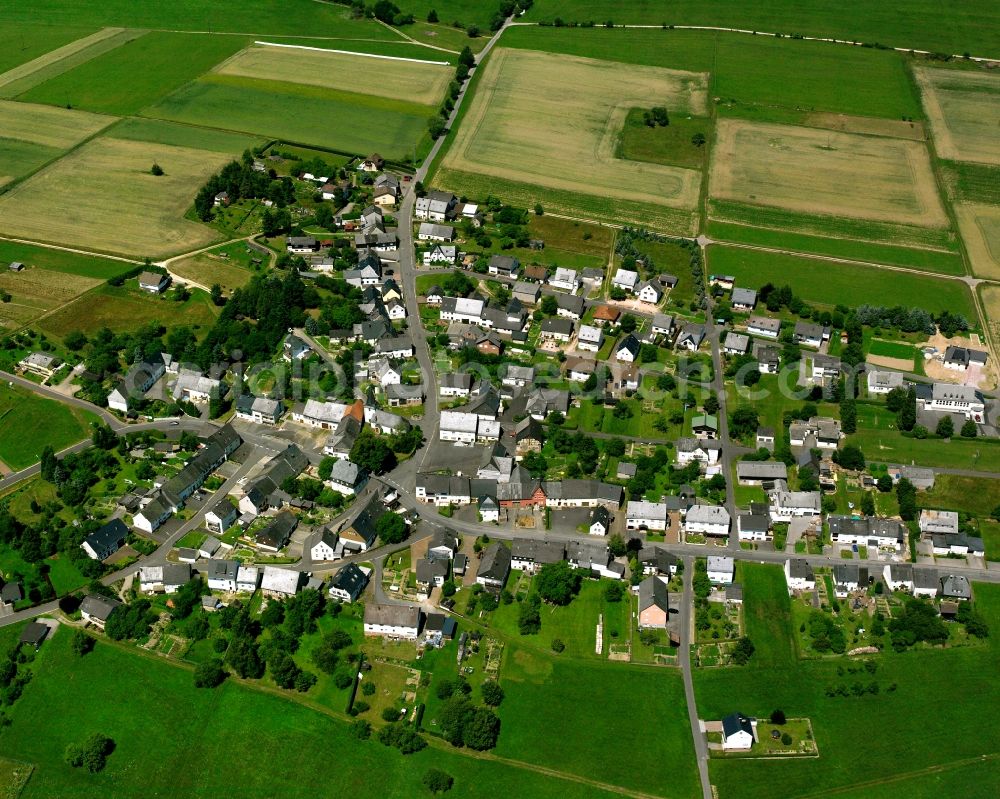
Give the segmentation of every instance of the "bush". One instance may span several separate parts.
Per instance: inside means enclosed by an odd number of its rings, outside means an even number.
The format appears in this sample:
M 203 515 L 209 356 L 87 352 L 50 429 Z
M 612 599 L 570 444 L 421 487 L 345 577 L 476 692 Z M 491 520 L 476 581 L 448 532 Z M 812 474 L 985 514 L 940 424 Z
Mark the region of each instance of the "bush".
M 93 733 L 80 745 L 69 744 L 65 752 L 65 762 L 73 768 L 84 767 L 92 773 L 97 773 L 105 768 L 107 756 L 114 750 L 114 743 L 111 738 L 99 733 Z
M 451 789 L 454 781 L 452 777 L 445 772 L 438 769 L 429 769 L 422 778 L 423 785 L 434 794 L 443 793 Z
M 225 669 L 221 660 L 217 658 L 212 658 L 196 667 L 194 674 L 194 681 L 195 687 L 202 688 L 214 688 L 221 684 L 229 674 Z
M 392 707 L 385 707 L 380 715 L 385 722 L 393 723 L 400 720 L 400 710 Z
M 350 727 L 352 733 L 357 740 L 369 740 L 371 733 L 371 726 L 369 722 L 360 719 L 353 722 Z
M 786 717 L 784 711 L 779 709 L 775 709 L 771 714 L 770 719 L 771 723 L 778 725 L 784 725 L 786 722 Z
M 334 673 L 334 683 L 337 688 L 342 690 L 351 686 L 354 681 L 354 674 L 353 670 L 343 668 Z
M 481 687 L 481 691 L 483 702 L 487 705 L 494 707 L 499 706 L 502 702 L 504 698 L 504 692 L 499 683 L 495 680 L 486 680 Z
M 375 687 L 374 683 L 370 682 L 365 682 L 362 686 L 362 691 L 363 695 L 368 696 L 372 696 L 375 692 Z
M 787 732 L 781 735 L 781 740 L 782 744 L 789 747 L 792 743 L 792 736 Z
M 565 643 L 560 639 L 557 638 L 552 640 L 551 646 L 552 650 L 557 653 L 562 653 L 565 649 Z
M 95 645 L 95 640 L 89 635 L 82 630 L 75 631 L 72 643 L 72 648 L 75 654 L 82 657 L 92 651 Z

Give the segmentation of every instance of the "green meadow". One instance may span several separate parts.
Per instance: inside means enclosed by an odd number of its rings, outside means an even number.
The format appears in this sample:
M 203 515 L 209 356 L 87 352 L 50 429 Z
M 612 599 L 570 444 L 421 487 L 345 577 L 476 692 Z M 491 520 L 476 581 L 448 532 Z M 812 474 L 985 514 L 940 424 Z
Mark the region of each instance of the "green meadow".
M 57 451 L 83 440 L 90 435 L 90 423 L 97 420 L 96 416 L 87 411 L 68 407 L 56 401 L 43 398 L 26 389 L 2 385 L 0 389 L 0 460 L 16 471 L 37 463 L 45 446 L 51 446 Z M 31 431 L 31 435 L 24 435 L 25 431 Z
M 133 264 L 104 258 L 9 241 L 0 240 L 0 263 L 5 268 L 10 262 L 19 261 L 29 266 L 34 266 L 75 275 L 100 279 L 109 279 L 135 268 Z

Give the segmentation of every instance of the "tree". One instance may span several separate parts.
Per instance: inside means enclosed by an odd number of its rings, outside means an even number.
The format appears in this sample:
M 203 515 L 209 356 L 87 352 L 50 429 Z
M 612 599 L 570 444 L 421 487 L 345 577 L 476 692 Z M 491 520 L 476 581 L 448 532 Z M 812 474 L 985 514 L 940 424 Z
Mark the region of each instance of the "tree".
M 902 477 L 896 486 L 896 491 L 899 508 L 900 517 L 906 521 L 911 521 L 916 518 L 917 514 L 916 489 L 908 479 Z
M 531 594 L 528 599 L 520 604 L 518 608 L 518 624 L 520 635 L 526 635 L 537 634 L 541 626 L 541 620 L 539 608 L 540 599 L 537 594 Z
M 295 680 L 294 686 L 297 692 L 304 693 L 308 692 L 317 681 L 316 675 L 306 671 L 300 671 Z
M 158 163 L 154 162 L 149 172 L 154 176 L 160 176 L 164 175 L 164 171 Z
M 720 405 L 718 398 L 714 394 L 710 394 L 705 400 L 703 406 L 705 413 L 714 415 L 719 411 Z
M 434 794 L 445 793 L 451 789 L 454 781 L 452 776 L 445 772 L 438 769 L 432 768 L 425 773 L 422 779 L 423 785 Z
M 439 21 L 438 15 L 435 9 L 432 8 L 428 13 L 426 19 L 427 22 L 433 24 Z
M 340 651 L 351 644 L 350 635 L 344 631 L 338 630 L 324 636 L 320 643 L 312 651 L 312 662 L 322 671 L 327 674 L 334 674 L 338 668 L 340 657 Z
M 705 145 L 707 140 L 705 135 L 699 132 L 694 134 L 691 139 L 692 145 L 699 148 Z
M 951 438 L 954 433 L 954 424 L 950 415 L 946 415 L 941 417 L 936 426 L 935 433 L 942 438 Z
M 844 469 L 859 471 L 864 469 L 866 462 L 865 457 L 861 449 L 855 445 L 846 445 L 833 453 L 833 460 Z
M 842 429 L 845 434 L 852 434 L 856 432 L 857 428 L 857 410 L 856 401 L 852 398 L 846 398 L 840 403 L 841 415 Z
M 214 305 L 221 307 L 225 302 L 221 285 L 215 282 L 210 289 L 210 298 Z
M 481 693 L 483 701 L 486 705 L 493 707 L 499 706 L 502 702 L 504 698 L 504 691 L 496 680 L 492 679 L 484 682 L 481 686 Z
M 213 688 L 221 685 L 228 675 L 228 673 L 223 666 L 221 659 L 216 658 L 212 658 L 196 666 L 194 674 L 194 681 L 195 687 L 202 688 Z
M 77 656 L 82 657 L 92 651 L 95 645 L 95 639 L 82 630 L 76 630 L 72 642 L 72 649 Z
M 114 750 L 114 743 L 111 738 L 99 733 L 93 733 L 80 745 L 69 744 L 65 751 L 65 762 L 73 768 L 85 767 L 92 773 L 97 773 L 105 768 L 107 756 Z
M 475 709 L 470 719 L 466 722 L 463 732 L 463 743 L 472 750 L 484 751 L 495 747 L 500 731 L 500 720 L 498 716 L 486 707 L 480 707 Z
M 900 430 L 911 432 L 916 424 L 916 397 L 915 390 L 911 387 L 907 392 L 906 397 L 897 415 L 897 424 Z
M 251 678 L 259 678 L 264 675 L 265 665 L 260 657 L 258 645 L 252 639 L 244 638 L 237 638 L 231 645 L 227 653 L 226 662 L 233 667 L 237 675 L 244 679 Z
M 408 528 L 403 517 L 396 513 L 388 512 L 378 518 L 375 524 L 376 531 L 382 544 L 396 544 L 405 540 L 408 534 Z
M 626 543 L 621 535 L 615 532 L 610 538 L 608 544 L 609 551 L 613 557 L 620 557 L 626 554 L 627 550 Z
M 963 425 L 959 434 L 964 438 L 975 438 L 978 434 L 978 429 L 976 424 L 973 420 L 969 419 Z
M 543 313 L 548 316 L 554 316 L 558 311 L 558 304 L 555 297 L 551 295 L 547 295 L 542 298 L 539 306 Z
M 440 117 L 434 116 L 429 119 L 428 126 L 428 132 L 431 138 L 435 140 L 441 137 L 446 131 L 446 124 Z
M 560 653 L 565 650 L 565 643 L 560 639 L 556 638 L 551 641 L 551 648 L 553 652 Z
M 737 641 L 731 655 L 732 662 L 738 665 L 744 665 L 749 661 L 755 650 L 755 646 L 748 637 L 744 636 Z
M 366 430 L 357 438 L 350 452 L 350 461 L 374 474 L 380 474 L 392 470 L 396 465 L 396 457 L 385 440 Z
M 582 578 L 578 570 L 574 569 L 565 561 L 558 562 L 545 564 L 541 569 L 536 578 L 536 588 L 540 597 L 544 600 L 557 605 L 567 605 L 579 590 Z
M 69 332 L 64 339 L 64 345 L 70 350 L 74 352 L 79 352 L 88 342 L 86 335 L 82 332 L 77 330 Z
M 609 603 L 618 603 L 623 599 L 624 593 L 624 586 L 619 582 L 609 582 L 604 589 L 604 600 Z
M 887 474 L 881 474 L 876 482 L 877 489 L 882 493 L 887 493 L 891 491 L 893 487 L 892 478 Z
M 861 500 L 861 510 L 864 515 L 869 516 L 875 516 L 876 508 L 873 493 L 869 491 L 864 493 Z
M 759 418 L 757 412 L 752 406 L 746 405 L 739 405 L 730 415 L 730 431 L 734 437 L 741 438 L 748 436 L 756 432 L 759 425 Z
M 461 51 L 458 58 L 458 63 L 466 66 L 470 68 L 475 66 L 475 57 L 472 52 L 470 47 L 466 44 Z
M 792 736 L 788 732 L 781 734 L 781 741 L 784 746 L 790 746 L 793 740 Z
M 783 710 L 777 709 L 771 713 L 770 718 L 771 723 L 777 725 L 784 725 L 786 722 L 786 716 Z
M 369 740 L 371 733 L 371 726 L 369 722 L 359 718 L 350 725 L 350 729 L 353 736 L 358 740 Z

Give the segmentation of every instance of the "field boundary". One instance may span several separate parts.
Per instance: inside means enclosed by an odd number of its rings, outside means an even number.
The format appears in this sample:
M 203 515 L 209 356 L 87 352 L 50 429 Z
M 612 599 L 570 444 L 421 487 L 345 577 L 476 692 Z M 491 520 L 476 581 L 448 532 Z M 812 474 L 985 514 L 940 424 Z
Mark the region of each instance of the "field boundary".
M 364 57 L 383 60 L 407 62 L 439 66 L 451 66 L 450 62 L 402 57 L 335 49 L 323 48 L 312 46 L 277 43 L 259 40 L 255 40 L 253 44 L 262 46 L 312 51 L 324 53 L 331 53 Z

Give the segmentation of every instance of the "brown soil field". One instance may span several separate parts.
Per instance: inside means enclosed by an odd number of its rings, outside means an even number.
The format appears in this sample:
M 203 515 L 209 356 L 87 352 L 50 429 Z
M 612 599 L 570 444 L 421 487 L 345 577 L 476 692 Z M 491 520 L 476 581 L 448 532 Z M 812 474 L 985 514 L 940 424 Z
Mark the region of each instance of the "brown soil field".
M 881 119 L 823 112 L 807 114 L 805 125 L 850 133 L 873 135 L 907 139 L 917 141 L 924 141 L 926 137 L 923 123 L 899 120 Z
M 938 156 L 948 160 L 970 161 L 1000 165 L 1000 75 L 978 72 L 917 68 L 915 74 L 922 93 L 924 107 L 931 127 Z
M 954 207 L 960 231 L 970 259 L 974 274 L 980 277 L 1000 280 L 1000 207 L 974 204 L 955 204 Z
M 204 246 L 221 237 L 209 227 L 183 218 L 200 186 L 230 158 L 224 154 L 167 145 L 100 137 L 86 144 L 0 197 L 0 233 L 104 252 L 155 258 Z M 150 174 L 150 166 L 156 161 L 166 173 L 158 177 Z
M 442 167 L 556 190 L 677 208 L 694 208 L 698 197 L 700 174 L 694 170 L 616 159 L 614 155 L 629 109 L 665 105 L 674 113 L 704 114 L 706 106 L 707 75 L 701 74 L 528 51 L 495 49 L 482 74 L 470 108 L 444 160 Z
M 712 197 L 785 208 L 791 211 L 938 227 L 947 227 L 948 221 L 941 204 L 926 148 L 918 142 L 799 127 L 720 119 L 712 155 L 710 193 Z

